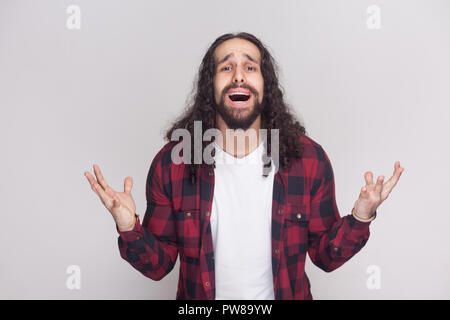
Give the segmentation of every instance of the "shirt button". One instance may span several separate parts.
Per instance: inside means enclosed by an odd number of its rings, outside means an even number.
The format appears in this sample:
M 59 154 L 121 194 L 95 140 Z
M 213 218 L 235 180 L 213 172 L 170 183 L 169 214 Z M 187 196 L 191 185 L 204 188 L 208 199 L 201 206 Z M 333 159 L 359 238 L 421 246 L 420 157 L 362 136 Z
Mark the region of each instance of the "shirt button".
M 206 216 L 210 216 L 210 212 L 208 210 L 206 213 Z
M 301 214 L 299 213 L 296 215 L 297 219 L 301 219 Z
M 336 252 L 340 249 L 338 247 L 334 247 L 334 251 L 336 251 Z
M 278 210 L 278 214 L 281 214 L 279 215 L 283 214 L 283 209 L 282 208 Z
M 189 218 L 191 216 L 191 212 L 187 212 L 186 214 Z
M 206 283 L 205 281 L 205 286 L 209 287 L 210 285 L 211 284 L 207 281 Z
M 137 235 L 136 240 L 140 240 L 140 237 L 138 236 Z
M 277 254 L 279 253 L 279 249 L 275 249 L 274 251 L 276 255 Z
M 209 173 L 210 176 L 213 176 L 214 175 L 214 171 L 212 170 L 210 170 Z

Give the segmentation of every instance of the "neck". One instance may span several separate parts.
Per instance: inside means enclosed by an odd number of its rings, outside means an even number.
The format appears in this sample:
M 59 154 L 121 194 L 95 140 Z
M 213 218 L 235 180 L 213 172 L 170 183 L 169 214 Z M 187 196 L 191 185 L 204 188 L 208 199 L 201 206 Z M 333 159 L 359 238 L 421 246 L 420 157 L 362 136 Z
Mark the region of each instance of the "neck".
M 258 116 L 249 128 L 245 130 L 239 129 L 234 130 L 229 128 L 223 120 L 221 116 L 217 114 L 217 126 L 220 131 L 222 135 L 223 141 L 221 139 L 217 139 L 216 142 L 223 150 L 232 155 L 239 158 L 246 156 L 255 150 L 260 144 L 260 137 L 259 130 L 261 127 L 261 116 Z

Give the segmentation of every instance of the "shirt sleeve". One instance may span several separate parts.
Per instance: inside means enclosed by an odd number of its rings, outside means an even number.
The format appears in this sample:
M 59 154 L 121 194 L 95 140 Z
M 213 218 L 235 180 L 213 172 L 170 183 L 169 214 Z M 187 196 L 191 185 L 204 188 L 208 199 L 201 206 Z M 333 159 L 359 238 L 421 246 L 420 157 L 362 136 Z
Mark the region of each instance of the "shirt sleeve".
M 155 157 L 150 167 L 146 182 L 146 192 L 147 206 L 142 226 L 138 217 L 133 229 L 125 232 L 121 232 L 116 228 L 117 232 L 119 233 L 118 244 L 121 257 L 128 262 L 137 270 L 145 276 L 155 280 L 159 280 L 166 276 L 173 268 L 178 256 L 178 251 L 172 208 L 172 202 L 167 192 L 164 188 L 161 157 L 164 150 L 161 150 Z
M 362 222 L 355 219 L 351 214 L 341 217 L 336 203 L 335 192 L 334 175 L 331 163 L 325 151 L 320 147 L 318 164 L 316 174 L 316 178 L 311 191 L 311 204 L 310 219 L 308 227 L 308 253 L 313 263 L 326 272 L 330 272 L 336 269 L 342 265 L 357 253 L 366 243 L 370 234 L 369 228 L 370 222 Z

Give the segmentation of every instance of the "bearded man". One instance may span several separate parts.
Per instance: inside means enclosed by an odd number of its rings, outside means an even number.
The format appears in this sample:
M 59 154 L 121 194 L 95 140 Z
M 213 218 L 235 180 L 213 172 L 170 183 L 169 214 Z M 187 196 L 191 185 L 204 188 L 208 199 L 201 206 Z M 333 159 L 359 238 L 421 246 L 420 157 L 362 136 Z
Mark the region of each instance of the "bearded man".
M 369 227 L 376 215 L 378 206 L 388 197 L 404 169 L 396 161 L 393 176 L 387 181 L 380 175 L 374 184 L 371 171 L 364 173 L 366 185 L 362 187 L 351 213 L 341 217 L 336 204 L 333 170 L 329 158 L 322 146 L 306 135 L 306 131 L 285 103 L 278 79 L 275 61 L 261 41 L 251 34 L 242 32 L 235 34 L 225 34 L 216 39 L 207 51 L 201 63 L 194 98 L 182 115 L 174 121 L 166 134 L 167 142 L 156 155 L 151 164 L 146 181 L 147 208 L 141 225 L 131 193 L 132 177 L 125 177 L 124 192 L 116 192 L 106 182 L 98 166 L 94 165 L 95 178 L 88 172 L 84 173 L 92 188 L 113 216 L 119 236 L 118 243 L 121 256 L 146 277 L 159 281 L 172 270 L 179 254 L 181 264 L 176 299 L 312 299 L 309 280 L 304 270 L 306 253 L 316 266 L 327 272 L 335 270 L 360 251 L 369 238 Z M 183 156 L 191 154 L 197 161 L 174 162 L 174 151 L 179 143 L 184 143 Z M 202 156 L 208 147 L 212 151 L 213 163 L 204 161 L 194 154 L 198 150 Z M 172 140 L 177 129 L 190 133 L 190 139 Z M 215 139 L 210 143 L 202 137 L 209 130 L 216 130 Z M 201 120 L 201 136 L 195 135 L 194 124 Z M 247 139 L 251 131 L 256 139 Z M 245 143 L 234 143 L 243 138 Z

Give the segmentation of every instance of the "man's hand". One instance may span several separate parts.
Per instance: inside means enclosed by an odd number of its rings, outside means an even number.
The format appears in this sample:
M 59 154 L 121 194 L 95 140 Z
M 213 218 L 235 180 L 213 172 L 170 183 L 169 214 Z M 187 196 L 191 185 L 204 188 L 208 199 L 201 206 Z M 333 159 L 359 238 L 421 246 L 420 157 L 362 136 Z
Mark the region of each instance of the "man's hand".
M 133 199 L 131 195 L 131 192 L 133 181 L 131 177 L 126 177 L 124 183 L 124 192 L 116 192 L 108 185 L 101 172 L 99 167 L 94 164 L 93 166 L 97 181 L 94 178 L 88 171 L 84 173 L 90 184 L 93 191 L 97 194 L 104 205 L 112 215 L 118 228 L 121 232 L 133 230 L 136 220 L 135 215 L 136 207 Z
M 364 176 L 365 178 L 366 184 L 361 190 L 359 197 L 354 206 L 357 216 L 363 219 L 368 219 L 372 217 L 379 205 L 385 200 L 386 200 L 391 191 L 397 183 L 401 175 L 405 168 L 400 167 L 400 163 L 398 160 L 394 165 L 394 172 L 392 177 L 388 181 L 383 184 L 384 177 L 383 175 L 378 177 L 376 184 L 373 183 L 373 176 L 372 172 L 366 172 Z

